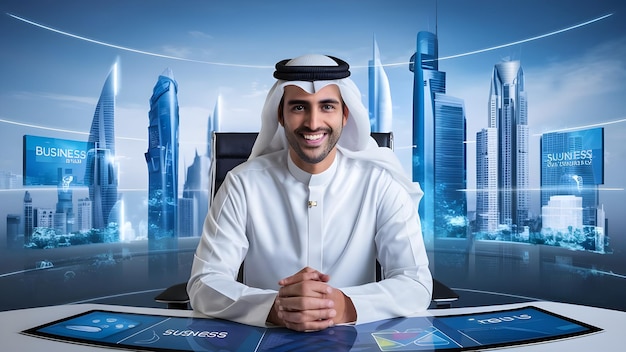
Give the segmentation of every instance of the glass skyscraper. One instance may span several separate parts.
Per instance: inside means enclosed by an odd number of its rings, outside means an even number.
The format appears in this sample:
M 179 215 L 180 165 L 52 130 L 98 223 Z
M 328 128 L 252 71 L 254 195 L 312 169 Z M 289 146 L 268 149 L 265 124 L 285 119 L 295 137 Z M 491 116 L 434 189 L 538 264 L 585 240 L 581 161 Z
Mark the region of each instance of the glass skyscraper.
M 209 159 L 212 153 L 212 138 L 213 132 L 220 131 L 221 129 L 221 97 L 222 96 L 218 95 L 214 109 L 213 114 L 208 116 L 207 137 L 207 149 L 206 155 Z
M 185 204 L 183 209 L 179 210 L 179 216 L 184 217 L 188 223 L 186 224 L 179 223 L 179 236 L 183 237 L 194 236 L 199 236 L 207 213 L 210 201 L 209 193 L 210 183 L 209 177 L 210 167 L 210 159 L 212 151 L 212 136 L 214 131 L 219 131 L 220 127 L 221 111 L 221 97 L 218 95 L 213 114 L 208 116 L 207 126 L 206 155 L 199 155 L 196 150 L 193 162 L 186 170 L 185 181 L 183 189 L 183 196 L 178 204 Z M 184 221 L 179 218 L 179 222 Z
M 196 152 L 193 162 L 186 170 L 186 175 L 183 190 L 183 197 L 179 200 L 179 204 L 185 204 L 183 209 L 179 209 L 179 237 L 184 237 L 199 236 L 208 210 L 209 198 L 209 159 L 205 156 L 200 155 Z
M 167 239 L 177 237 L 178 168 L 178 156 L 179 108 L 177 98 L 177 84 L 170 69 L 166 69 L 159 77 L 154 87 L 150 102 L 148 137 L 148 149 L 145 154 L 148 170 L 148 236 L 150 249 L 166 249 L 159 248 L 162 239 Z
M 476 173 L 477 177 L 476 182 L 476 228 L 478 232 L 493 232 L 497 231 L 499 222 L 498 199 L 498 132 L 496 128 L 486 128 L 478 132 L 476 138 Z
M 59 182 L 57 188 L 58 200 L 56 206 L 56 214 L 64 214 L 63 216 L 59 216 L 59 223 L 54 227 L 61 229 L 62 233 L 71 233 L 74 229 L 74 223 L 73 200 L 72 183 L 74 179 L 72 173 L 72 169 L 66 169 L 58 168 L 58 178 Z M 62 225 L 61 221 L 65 222 Z
M 388 78 L 380 60 L 380 53 L 377 42 L 374 37 L 373 44 L 373 58 L 369 61 L 368 70 L 368 76 L 369 86 L 368 90 L 369 108 L 369 114 L 371 129 L 372 132 L 392 132 L 392 105 L 390 88 Z
M 24 244 L 30 243 L 32 236 L 34 228 L 34 213 L 32 201 L 32 198 L 29 191 L 25 191 L 23 203 L 24 213 Z
M 529 133 L 527 121 L 527 102 L 524 84 L 524 75 L 519 61 L 505 61 L 495 65 L 493 72 L 488 105 L 488 128 L 497 128 L 498 140 L 497 173 L 498 193 L 499 224 L 518 228 L 517 232 L 522 231 L 521 227 L 527 224 L 529 217 L 529 173 L 528 146 Z M 492 172 L 493 170 L 478 169 L 477 174 L 477 179 L 485 179 L 484 172 Z M 493 204 L 477 204 L 477 209 L 493 209 Z M 494 202 L 491 197 L 477 199 L 483 202 Z
M 414 72 L 413 106 L 413 180 L 419 182 L 425 193 L 419 208 L 424 235 L 427 241 L 435 237 L 464 237 L 466 233 L 466 224 L 467 208 L 465 191 L 466 187 L 466 155 L 465 144 L 466 130 L 464 100 L 445 95 L 445 72 L 438 71 L 438 46 L 436 34 L 428 32 L 419 32 L 417 38 L 417 49 L 410 61 L 410 71 Z
M 107 77 L 94 113 L 88 140 L 90 149 L 87 154 L 85 181 L 89 188 L 89 197 L 92 201 L 92 212 L 93 220 L 91 225 L 95 228 L 106 228 L 112 220 L 116 222 L 119 218 L 118 214 L 113 214 L 118 198 L 118 178 L 115 160 L 115 132 L 114 128 L 115 106 L 115 100 L 117 92 L 117 84 L 118 66 L 115 62 Z

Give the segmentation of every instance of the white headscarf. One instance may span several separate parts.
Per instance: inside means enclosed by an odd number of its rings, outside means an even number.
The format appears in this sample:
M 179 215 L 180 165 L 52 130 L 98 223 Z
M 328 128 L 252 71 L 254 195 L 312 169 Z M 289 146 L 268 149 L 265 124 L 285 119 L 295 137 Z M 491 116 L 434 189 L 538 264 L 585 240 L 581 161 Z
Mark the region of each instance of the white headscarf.
M 418 183 L 414 183 L 408 178 L 395 154 L 391 149 L 384 147 L 380 148 L 371 136 L 369 116 L 368 112 L 361 101 L 361 94 L 358 88 L 352 80 L 348 78 L 341 79 L 309 81 L 294 81 L 278 80 L 269 91 L 262 112 L 262 121 L 261 128 L 250 155 L 250 159 L 279 150 L 288 149 L 288 145 L 283 127 L 278 123 L 278 107 L 283 95 L 285 86 L 290 85 L 298 86 L 308 93 L 313 94 L 328 85 L 335 84 L 339 88 L 342 98 L 349 110 L 348 119 L 336 146 L 347 158 L 369 160 L 388 170 L 394 178 L 402 184 L 413 197 L 417 205 L 423 193 Z M 337 62 L 328 56 L 315 54 L 308 54 L 293 59 L 287 62 L 285 66 L 338 66 Z

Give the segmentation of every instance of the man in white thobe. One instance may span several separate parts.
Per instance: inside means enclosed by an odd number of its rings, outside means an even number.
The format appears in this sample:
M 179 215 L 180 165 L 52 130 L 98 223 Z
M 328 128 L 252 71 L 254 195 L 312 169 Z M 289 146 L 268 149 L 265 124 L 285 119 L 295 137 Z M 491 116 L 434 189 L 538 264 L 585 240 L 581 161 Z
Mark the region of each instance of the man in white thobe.
M 305 55 L 294 59 L 278 62 L 274 76 L 278 80 L 269 93 L 262 114 L 262 127 L 248 161 L 230 172 L 213 200 L 194 259 L 191 275 L 187 288 L 193 309 L 208 315 L 258 326 L 270 324 L 301 331 L 321 330 L 337 324 L 360 323 L 414 314 L 427 308 L 431 301 L 432 280 L 421 232 L 417 208 L 422 192 L 418 185 L 407 178 L 394 153 L 388 148 L 379 148 L 370 136 L 369 118 L 358 89 L 349 78 L 348 64 L 337 58 L 321 55 Z M 375 276 L 376 259 L 382 267 L 384 279 L 376 283 Z M 236 280 L 239 268 L 243 262 L 243 283 Z

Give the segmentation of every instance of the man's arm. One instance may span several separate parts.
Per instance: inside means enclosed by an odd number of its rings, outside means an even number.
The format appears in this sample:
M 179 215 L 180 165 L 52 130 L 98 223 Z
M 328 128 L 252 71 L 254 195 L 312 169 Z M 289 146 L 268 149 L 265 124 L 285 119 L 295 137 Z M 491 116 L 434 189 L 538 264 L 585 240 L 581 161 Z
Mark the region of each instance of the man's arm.
M 385 190 L 380 197 L 375 216 L 377 225 L 375 238 L 377 253 L 377 258 L 383 269 L 384 279 L 381 281 L 353 287 L 341 287 L 342 291 L 351 299 L 358 313 L 357 323 L 362 323 L 401 316 L 407 316 L 427 309 L 431 302 L 432 286 L 432 278 L 428 265 L 428 259 L 422 235 L 420 221 L 415 201 L 399 183 L 392 181 L 388 178 L 380 177 L 380 187 Z
M 268 312 L 271 308 L 277 294 L 277 290 L 262 289 L 246 286 L 236 280 L 239 268 L 247 252 L 249 244 L 245 233 L 246 215 L 245 198 L 233 177 L 228 176 L 214 199 L 210 210 L 205 221 L 202 234 L 193 261 L 190 279 L 187 288 L 192 308 L 201 313 L 211 316 L 257 326 L 264 326 Z M 222 191 L 230 187 L 230 192 Z

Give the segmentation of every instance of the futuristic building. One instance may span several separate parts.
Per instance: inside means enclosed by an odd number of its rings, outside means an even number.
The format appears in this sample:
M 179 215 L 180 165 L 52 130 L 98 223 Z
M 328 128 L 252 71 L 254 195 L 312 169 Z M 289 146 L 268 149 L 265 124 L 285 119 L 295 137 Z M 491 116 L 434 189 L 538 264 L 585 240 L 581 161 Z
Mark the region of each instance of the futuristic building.
M 24 244 L 28 244 L 30 242 L 34 228 L 34 213 L 32 201 L 32 198 L 29 191 L 25 191 L 23 203 L 24 215 Z
M 527 121 L 527 102 L 524 84 L 524 75 L 519 61 L 505 61 L 495 65 L 492 76 L 488 107 L 488 128 L 496 128 L 498 136 L 497 174 L 498 194 L 499 224 L 510 226 L 513 232 L 522 231 L 521 227 L 525 226 L 529 217 L 529 173 L 528 146 L 529 133 Z M 477 170 L 477 179 L 485 179 L 484 171 L 492 174 L 493 170 Z M 477 204 L 477 209 L 494 209 L 493 204 Z M 482 198 L 481 202 L 494 202 L 492 198 Z M 513 227 L 517 227 L 517 231 Z
M 214 109 L 213 114 L 208 116 L 207 137 L 207 149 L 206 156 L 210 158 L 212 153 L 212 138 L 213 132 L 221 130 L 221 99 L 221 95 L 218 95 Z
M 183 188 L 183 196 L 178 203 L 184 206 L 179 211 L 179 237 L 199 236 L 207 213 L 210 201 L 209 192 L 209 183 L 210 159 L 212 151 L 212 136 L 214 131 L 219 131 L 220 127 L 221 103 L 221 97 L 218 96 L 214 109 L 213 114 L 209 115 L 207 123 L 207 143 L 206 155 L 199 155 L 196 150 L 193 162 L 186 170 L 185 181 Z M 183 225 L 182 218 L 186 219 Z
M 196 151 L 193 162 L 186 170 L 185 181 L 183 189 L 183 195 L 178 204 L 184 204 L 183 208 L 179 209 L 179 237 L 186 237 L 199 236 L 201 232 L 203 222 L 208 210 L 209 195 L 209 162 L 208 157 L 200 155 Z
M 120 218 L 115 214 L 111 214 L 118 200 L 118 173 L 115 161 L 115 132 L 114 128 L 115 106 L 115 100 L 117 92 L 117 84 L 118 66 L 115 62 L 107 77 L 97 104 L 90 130 L 88 141 L 90 148 L 87 154 L 85 177 L 85 182 L 89 188 L 89 197 L 92 201 L 92 211 L 93 219 L 92 224 L 94 228 L 106 228 L 111 220 Z
M 368 84 L 369 114 L 371 129 L 372 132 L 392 132 L 392 105 L 390 88 L 388 78 L 380 60 L 380 52 L 375 37 L 373 43 L 373 58 L 369 61 L 368 70 Z
M 466 185 L 465 137 L 466 131 L 464 101 L 445 94 L 445 72 L 438 71 L 438 47 L 436 35 L 429 32 L 419 32 L 417 38 L 417 49 L 410 61 L 409 69 L 414 73 L 413 106 L 413 180 L 419 182 L 425 194 L 419 208 L 424 236 L 427 241 L 435 237 L 465 237 L 467 206 L 465 191 Z
M 57 219 L 54 227 L 63 233 L 70 233 L 74 231 L 74 221 L 73 202 L 72 181 L 74 180 L 71 169 L 66 169 L 58 168 L 58 178 L 59 182 L 57 186 L 57 190 L 58 200 L 56 206 L 56 214 Z
M 476 181 L 476 230 L 479 232 L 485 232 L 489 233 L 497 231 L 499 223 L 498 198 L 498 132 L 496 128 L 485 128 L 478 132 L 476 138 L 476 172 L 477 176 Z
M 178 158 L 179 108 L 177 98 L 177 84 L 170 69 L 166 69 L 159 77 L 154 87 L 150 102 L 148 137 L 148 149 L 145 154 L 148 170 L 148 236 L 150 249 L 165 249 L 159 248 L 162 239 L 175 238 L 177 233 L 178 171 Z

